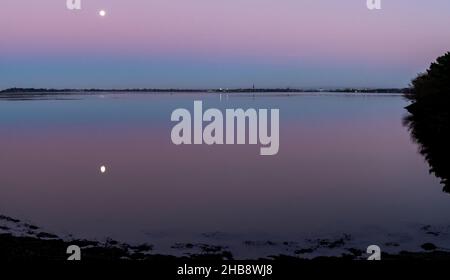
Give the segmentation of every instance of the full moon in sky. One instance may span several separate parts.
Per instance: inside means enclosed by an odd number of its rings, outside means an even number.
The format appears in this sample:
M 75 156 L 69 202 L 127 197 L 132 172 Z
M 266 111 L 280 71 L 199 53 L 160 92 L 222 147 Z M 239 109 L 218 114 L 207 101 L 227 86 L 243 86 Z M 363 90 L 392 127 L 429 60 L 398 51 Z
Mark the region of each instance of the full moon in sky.
M 100 16 L 103 17 L 106 15 L 106 11 L 104 10 L 100 10 L 99 13 Z
M 100 171 L 102 174 L 106 172 L 106 168 L 103 164 L 100 168 Z

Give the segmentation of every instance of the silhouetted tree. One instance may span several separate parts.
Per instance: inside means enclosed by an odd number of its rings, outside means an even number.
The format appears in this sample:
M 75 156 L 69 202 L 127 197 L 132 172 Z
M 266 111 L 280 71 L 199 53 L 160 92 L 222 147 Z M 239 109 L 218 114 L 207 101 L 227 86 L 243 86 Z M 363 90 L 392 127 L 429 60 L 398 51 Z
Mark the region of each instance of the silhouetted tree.
M 450 110 L 450 52 L 438 58 L 436 62 L 431 64 L 429 69 L 412 81 L 410 92 L 405 96 L 410 100 L 414 102 L 406 108 L 411 114 L 405 118 L 405 124 L 409 127 L 412 137 L 419 145 L 419 151 L 425 158 L 430 166 L 430 171 L 440 178 L 444 187 L 444 191 L 450 193 L 450 186 L 449 182 L 450 174 L 450 143 L 449 130 L 450 118 L 449 114 Z
M 419 102 L 421 106 L 431 102 L 435 106 L 439 102 L 448 102 L 450 94 L 450 51 L 443 56 L 439 57 L 430 67 L 425 73 L 421 74 L 415 79 L 412 81 L 411 92 L 406 96 L 411 100 L 415 102 Z

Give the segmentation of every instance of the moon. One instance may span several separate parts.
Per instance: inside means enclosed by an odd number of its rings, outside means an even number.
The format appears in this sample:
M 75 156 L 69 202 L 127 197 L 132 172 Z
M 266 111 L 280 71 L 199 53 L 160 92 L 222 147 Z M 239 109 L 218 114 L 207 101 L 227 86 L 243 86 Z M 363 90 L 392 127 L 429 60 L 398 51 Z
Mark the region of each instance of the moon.
M 106 11 L 104 10 L 100 10 L 99 13 L 100 16 L 102 17 L 106 16 Z

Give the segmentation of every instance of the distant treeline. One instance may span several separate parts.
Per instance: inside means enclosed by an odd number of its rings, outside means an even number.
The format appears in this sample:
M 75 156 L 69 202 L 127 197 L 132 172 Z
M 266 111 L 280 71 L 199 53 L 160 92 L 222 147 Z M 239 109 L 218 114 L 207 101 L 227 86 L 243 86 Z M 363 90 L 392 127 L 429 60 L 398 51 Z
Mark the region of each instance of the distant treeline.
M 132 89 L 100 89 L 96 88 L 86 89 L 64 89 L 42 88 L 8 88 L 0 91 L 0 93 L 67 93 L 100 92 L 194 92 L 203 91 L 205 90 L 189 89 Z
M 150 92 L 169 92 L 167 93 L 176 92 L 213 92 L 220 93 L 224 92 L 233 93 L 247 93 L 252 92 L 256 93 L 273 92 L 286 93 L 293 92 L 291 93 L 300 92 L 325 92 L 356 93 L 409 93 L 409 88 L 391 88 L 369 89 L 352 88 L 334 89 L 310 89 L 288 88 L 248 88 L 218 89 L 184 89 L 174 88 L 168 89 L 146 88 L 142 88 L 138 89 L 134 88 L 130 89 L 100 89 L 96 88 L 88 89 L 64 89 L 42 88 L 10 88 L 0 91 L 0 93 L 33 93 L 37 94 L 42 93 L 81 93 L 104 92 L 143 92 L 141 93 Z

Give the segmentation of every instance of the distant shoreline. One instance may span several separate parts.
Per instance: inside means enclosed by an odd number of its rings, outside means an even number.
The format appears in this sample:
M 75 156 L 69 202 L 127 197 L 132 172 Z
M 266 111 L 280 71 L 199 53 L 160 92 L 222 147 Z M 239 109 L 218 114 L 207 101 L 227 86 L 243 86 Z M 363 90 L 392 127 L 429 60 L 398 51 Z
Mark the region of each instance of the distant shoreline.
M 108 92 L 119 93 L 165 93 L 163 92 L 172 93 L 241 93 L 318 93 L 322 92 L 341 93 L 395 93 L 404 94 L 409 93 L 409 88 L 374 88 L 370 89 L 358 88 L 321 89 L 280 88 L 231 88 L 223 89 L 225 88 L 213 89 L 188 89 L 172 88 L 168 89 L 150 88 L 113 89 L 100 89 L 96 88 L 88 89 L 65 89 L 43 88 L 10 88 L 0 91 L 0 94 L 66 94 L 89 93 L 104 93 Z

